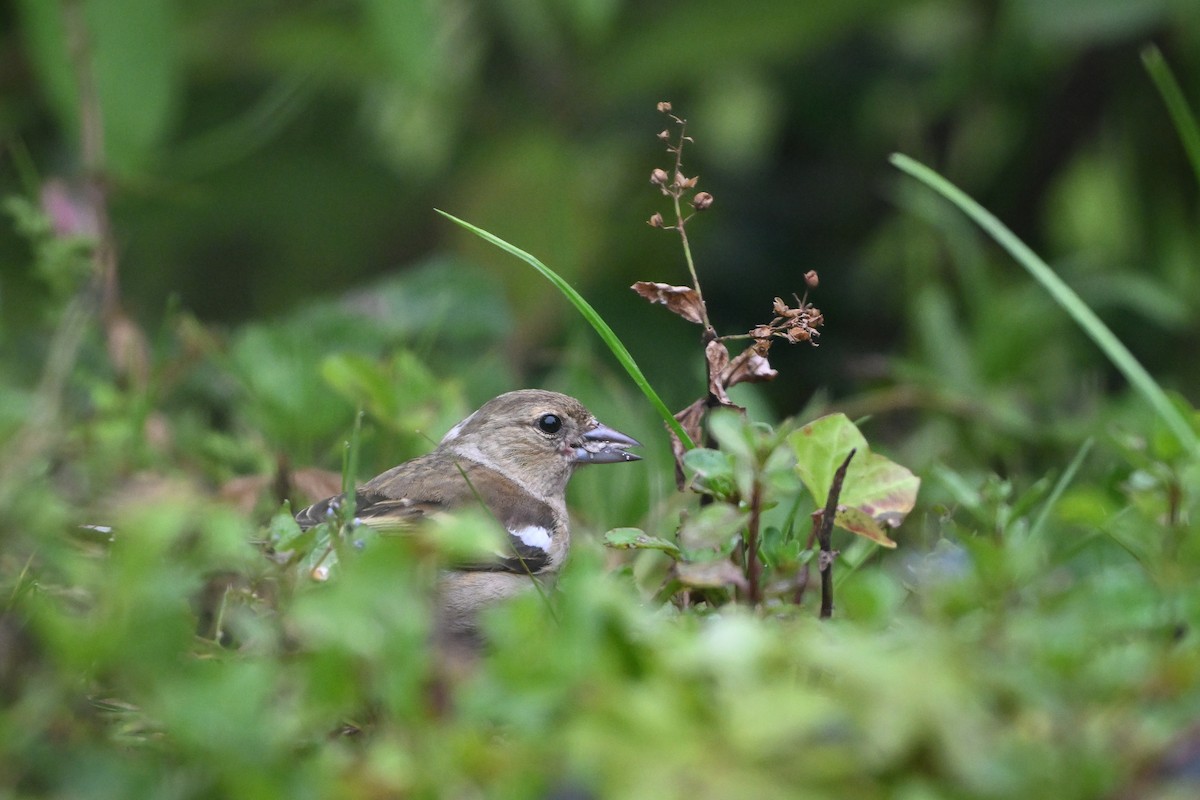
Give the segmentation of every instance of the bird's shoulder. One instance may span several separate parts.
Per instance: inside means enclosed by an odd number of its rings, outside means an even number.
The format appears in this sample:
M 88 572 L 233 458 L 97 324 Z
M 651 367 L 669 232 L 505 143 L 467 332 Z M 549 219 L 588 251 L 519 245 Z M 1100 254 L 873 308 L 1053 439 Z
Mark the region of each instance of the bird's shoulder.
M 440 450 L 399 465 L 373 478 L 358 489 L 355 496 L 355 516 L 361 523 L 379 530 L 400 531 L 412 527 L 437 514 L 449 514 L 462 509 L 479 508 L 485 510 L 507 531 L 511 552 L 498 553 L 496 561 L 459 565 L 462 569 L 538 572 L 560 561 L 567 529 L 565 506 L 558 508 L 528 492 L 517 481 L 488 466 Z M 296 515 L 302 527 L 310 527 L 326 520 L 341 501 L 340 496 L 314 504 Z
M 359 516 L 392 513 L 416 515 L 455 510 L 462 507 L 484 505 L 506 528 L 518 524 L 549 524 L 556 512 L 550 504 L 532 494 L 511 477 L 490 466 L 444 452 L 436 451 L 385 471 L 364 484 L 358 491 Z

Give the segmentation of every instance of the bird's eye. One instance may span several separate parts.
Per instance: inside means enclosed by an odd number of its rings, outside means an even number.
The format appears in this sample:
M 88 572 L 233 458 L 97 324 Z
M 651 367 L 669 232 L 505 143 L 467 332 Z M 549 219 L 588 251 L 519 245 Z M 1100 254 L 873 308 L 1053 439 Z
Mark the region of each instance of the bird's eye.
M 540 430 L 548 434 L 553 434 L 558 432 L 562 427 L 562 421 L 560 417 L 554 414 L 548 413 L 543 415 L 537 420 L 537 424 Z

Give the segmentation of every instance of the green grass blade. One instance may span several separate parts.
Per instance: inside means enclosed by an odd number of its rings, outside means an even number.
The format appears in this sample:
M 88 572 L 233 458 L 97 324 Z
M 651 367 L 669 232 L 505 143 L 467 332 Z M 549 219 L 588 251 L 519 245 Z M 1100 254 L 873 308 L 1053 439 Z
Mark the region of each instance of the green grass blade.
M 1001 222 L 964 192 L 928 167 L 905 155 L 897 153 L 889 158 L 893 165 L 925 184 L 954 204 L 994 239 L 1019 263 L 1029 272 L 1097 345 L 1136 390 L 1141 394 L 1188 451 L 1194 455 L 1200 454 L 1200 439 L 1187 420 L 1170 400 L 1164 391 L 1127 348 L 1072 289 L 1039 257 Z
M 613 330 L 586 300 L 564 279 L 532 255 L 488 232 L 441 210 L 435 209 L 439 214 L 497 247 L 526 262 L 546 278 L 568 299 L 595 330 L 668 426 L 688 449 L 693 449 L 695 445 L 671 412 L 654 390 L 628 351 Z
M 1030 528 L 1030 538 L 1036 538 L 1041 532 L 1050 514 L 1067 488 L 1070 484 L 1093 446 L 1094 439 L 1089 437 L 1081 446 L 1066 469 L 1059 478 Z
M 1159 49 L 1152 45 L 1143 50 L 1142 55 L 1143 64 L 1161 95 L 1195 173 L 1200 184 L 1200 127 L 1178 83 Z

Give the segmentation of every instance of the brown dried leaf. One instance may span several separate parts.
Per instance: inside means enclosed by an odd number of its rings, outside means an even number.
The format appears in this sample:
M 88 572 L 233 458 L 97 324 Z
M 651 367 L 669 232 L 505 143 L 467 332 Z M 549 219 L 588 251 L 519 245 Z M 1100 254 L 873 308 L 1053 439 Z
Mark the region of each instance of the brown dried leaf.
M 799 326 L 790 326 L 785 331 L 785 335 L 788 341 L 793 344 L 804 342 L 811 341 L 812 337 L 812 333 L 808 328 Z
M 701 398 L 674 415 L 681 426 L 694 443 L 699 443 L 701 439 L 703 419 L 707 409 L 707 398 Z M 686 485 L 686 478 L 683 468 L 683 458 L 686 451 L 682 443 L 673 431 L 669 430 L 676 471 L 677 488 L 682 492 Z
M 727 405 L 731 402 L 725 390 L 727 382 L 725 373 L 730 363 L 730 357 L 727 349 L 723 343 L 715 339 L 706 344 L 705 354 L 708 368 L 709 384 L 709 392 L 723 405 Z
M 767 358 L 759 352 L 757 346 L 753 345 L 745 350 L 730 362 L 723 372 L 722 380 L 727 388 L 743 382 L 764 382 L 772 380 L 778 375 L 777 371 L 771 367 Z
M 342 475 L 338 472 L 315 468 L 304 468 L 291 472 L 289 477 L 291 484 L 297 492 L 314 502 L 340 494 L 342 490 Z
M 700 299 L 695 290 L 689 287 L 675 286 L 663 283 L 640 281 L 630 286 L 634 291 L 653 303 L 665 305 L 670 310 L 691 322 L 698 324 L 703 324 L 703 312 Z
M 220 501 L 233 507 L 243 514 L 249 514 L 254 511 L 259 501 L 274 483 L 275 477 L 271 475 L 261 474 L 254 474 L 235 477 L 225 482 L 219 489 L 218 496 Z
M 316 468 L 305 468 L 287 473 L 285 482 L 281 480 L 284 476 L 277 474 L 256 474 L 235 477 L 223 484 L 218 493 L 219 499 L 245 513 L 250 514 L 265 496 L 273 492 L 277 496 L 289 493 L 289 488 L 303 501 L 314 502 L 340 494 L 342 489 L 340 473 Z

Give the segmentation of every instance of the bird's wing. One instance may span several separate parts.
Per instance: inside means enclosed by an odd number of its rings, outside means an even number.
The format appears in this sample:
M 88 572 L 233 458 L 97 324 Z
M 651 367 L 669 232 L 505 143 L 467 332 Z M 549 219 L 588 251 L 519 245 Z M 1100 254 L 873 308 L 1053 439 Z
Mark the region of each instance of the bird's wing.
M 476 463 L 433 454 L 405 463 L 374 478 L 355 492 L 355 516 L 361 523 L 378 530 L 393 533 L 409 529 L 433 515 L 465 508 L 483 508 L 501 524 L 508 533 L 508 548 L 493 559 L 453 565 L 458 569 L 536 573 L 550 566 L 553 540 L 561 526 L 554 509 L 496 471 Z M 296 518 L 303 529 L 328 520 L 343 497 L 338 496 L 310 506 L 297 514 Z

